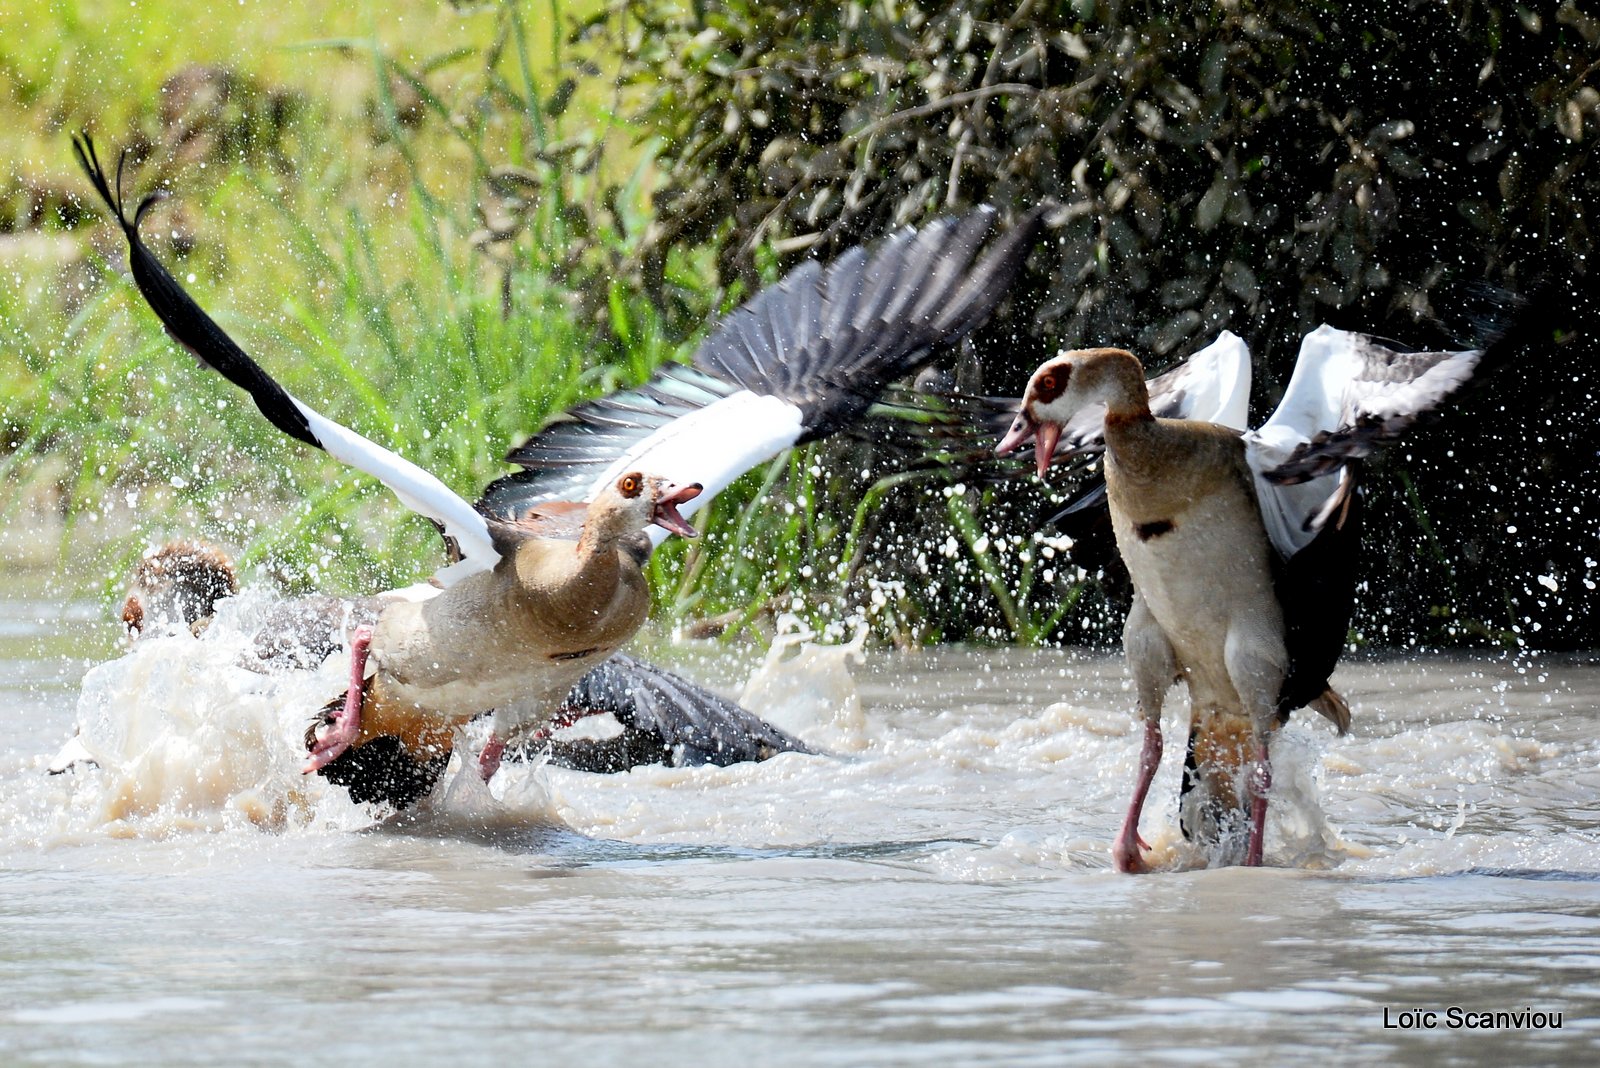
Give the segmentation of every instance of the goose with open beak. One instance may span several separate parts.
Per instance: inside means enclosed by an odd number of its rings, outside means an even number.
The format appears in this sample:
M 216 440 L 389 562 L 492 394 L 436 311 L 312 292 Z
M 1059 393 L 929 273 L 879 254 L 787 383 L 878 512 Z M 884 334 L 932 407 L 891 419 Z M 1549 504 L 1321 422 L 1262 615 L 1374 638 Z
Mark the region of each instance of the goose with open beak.
M 725 318 L 695 354 L 692 366 L 667 365 L 642 387 L 584 404 L 558 419 L 507 455 L 525 470 L 497 479 L 470 505 L 428 472 L 317 412 L 282 388 L 201 310 L 139 238 L 139 223 L 156 198 L 147 196 L 129 216 L 121 198 L 120 163 L 114 186 L 86 136 L 74 144 L 81 164 L 127 237 L 132 280 L 174 339 L 251 396 L 264 416 L 284 433 L 380 479 L 409 508 L 435 521 L 458 559 L 422 585 L 380 596 L 385 601 L 438 599 L 474 576 L 520 568 L 505 559 L 543 558 L 550 549 L 521 547 L 519 540 L 581 542 L 579 515 L 628 474 L 703 487 L 698 495 L 670 502 L 642 534 L 618 539 L 620 550 L 642 560 L 669 533 L 687 534 L 692 512 L 744 473 L 790 448 L 841 431 L 868 431 L 872 406 L 891 382 L 913 373 L 984 322 L 1006 295 L 1043 224 L 1044 210 L 1031 211 L 990 242 L 998 213 L 989 206 L 894 233 L 873 249 L 853 248 L 827 266 L 809 260 Z M 630 658 L 599 667 L 614 645 L 608 638 L 578 660 L 596 670 L 567 696 L 560 716 L 591 710 L 632 710 L 653 735 L 719 764 L 805 746 L 684 680 Z M 361 715 L 357 690 L 367 659 L 384 664 L 391 632 L 379 627 L 352 638 L 352 681 L 346 698 L 325 710 L 307 737 L 317 771 L 367 800 L 407 803 L 426 791 L 444 765 L 435 757 L 420 765 L 389 735 L 371 736 L 384 717 Z M 547 701 L 524 695 L 540 712 L 495 711 L 525 732 L 548 713 Z M 495 598 L 482 589 L 444 603 L 489 605 Z M 492 767 L 507 739 L 499 732 L 479 766 Z M 439 731 L 419 721 L 405 730 L 438 743 Z M 418 609 L 407 633 L 427 633 L 428 611 Z
M 533 515 L 516 522 L 492 521 L 488 528 L 500 558 L 491 570 L 475 572 L 430 599 L 394 602 L 383 610 L 374 627 L 358 627 L 352 640 L 351 682 L 343 704 L 328 707 L 324 728 L 310 732 L 307 771 L 321 770 L 350 748 L 379 737 L 393 737 L 415 759 L 449 751 L 455 730 L 487 709 L 494 709 L 493 729 L 478 764 L 485 780 L 498 770 L 505 745 L 549 724 L 564 697 L 595 663 L 611 655 L 645 623 L 651 596 L 641 567 L 648 556 L 644 530 L 652 524 L 686 537 L 696 534 L 677 509 L 700 494 L 700 485 L 678 486 L 658 477 L 630 471 L 583 508 L 581 526 L 571 529 L 571 512 L 553 524 Z
M 1135 590 L 1122 638 L 1145 734 L 1132 803 L 1112 849 L 1120 871 L 1145 870 L 1138 827 L 1142 808 L 1163 749 L 1159 718 L 1168 688 L 1181 679 L 1191 695 L 1191 725 L 1181 813 L 1184 832 L 1251 866 L 1261 864 L 1271 770 L 1269 735 L 1297 708 L 1310 707 L 1347 731 L 1350 708 L 1328 681 L 1344 645 L 1353 607 L 1360 510 L 1356 484 L 1359 459 L 1402 433 L 1464 385 L 1479 367 L 1483 352 L 1404 352 L 1374 338 L 1323 326 L 1305 338 L 1288 389 L 1273 416 L 1257 431 L 1244 431 L 1250 367 L 1242 342 L 1229 333 L 1178 370 L 1147 383 L 1139 360 L 1126 350 L 1106 348 L 1064 352 L 1035 371 L 996 452 L 1007 454 L 1032 441 L 1041 478 L 1060 452 L 1104 451 L 1105 495 L 1118 548 Z M 1157 417 L 1155 406 L 1179 418 Z M 1510 332 L 1496 346 L 1514 343 Z
M 487 710 L 496 713 L 493 734 L 478 763 L 486 778 L 496 770 L 505 744 L 547 725 L 596 657 L 607 657 L 636 632 L 648 616 L 649 594 L 642 567 L 652 547 L 644 529 L 693 536 L 682 510 L 702 493 L 698 481 L 673 481 L 641 467 L 617 474 L 586 501 L 547 502 L 511 516 L 495 516 L 459 497 L 435 476 L 324 416 L 286 391 L 199 307 L 141 241 L 137 224 L 156 198 L 147 196 L 130 219 L 87 137 L 75 143 L 79 161 L 126 235 L 135 282 L 172 337 L 200 360 L 249 392 L 264 415 L 282 431 L 382 480 L 407 506 L 436 522 L 461 558 L 437 573 L 430 584 L 385 599 L 375 625 L 358 625 L 350 640 L 351 672 L 346 694 L 330 704 L 308 733 L 306 773 L 327 769 L 346 754 L 382 738 L 399 747 L 413 766 L 441 767 L 457 727 Z

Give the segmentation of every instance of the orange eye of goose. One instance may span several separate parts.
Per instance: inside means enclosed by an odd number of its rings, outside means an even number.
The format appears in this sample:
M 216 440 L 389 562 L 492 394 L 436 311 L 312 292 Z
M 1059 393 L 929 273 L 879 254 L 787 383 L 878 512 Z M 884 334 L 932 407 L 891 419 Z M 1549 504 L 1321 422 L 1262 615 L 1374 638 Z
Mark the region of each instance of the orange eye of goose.
M 630 498 L 636 497 L 641 489 L 641 477 L 636 473 L 631 473 L 622 477 L 617 484 L 618 491 L 625 497 Z

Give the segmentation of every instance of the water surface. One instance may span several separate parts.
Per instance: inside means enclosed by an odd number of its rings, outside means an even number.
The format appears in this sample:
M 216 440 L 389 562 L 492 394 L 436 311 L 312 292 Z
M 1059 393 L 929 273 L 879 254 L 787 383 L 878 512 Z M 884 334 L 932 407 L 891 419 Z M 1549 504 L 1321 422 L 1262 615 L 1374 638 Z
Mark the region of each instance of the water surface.
M 750 702 L 832 752 L 731 768 L 647 769 L 610 777 L 512 766 L 487 791 L 465 778 L 411 819 L 378 822 L 335 790 L 299 780 L 293 743 L 315 696 L 343 673 L 267 679 L 236 672 L 226 645 L 170 638 L 142 661 L 84 673 L 112 650 L 96 606 L 10 600 L 0 612 L 0 1064 L 521 1063 L 780 1065 L 1163 1063 L 1246 1056 L 1272 1063 L 1314 1055 L 1405 1063 L 1597 1063 L 1600 1026 L 1600 667 L 1583 661 L 1432 658 L 1348 664 L 1336 678 L 1356 713 L 1352 736 L 1339 740 L 1311 716 L 1289 727 L 1275 751 L 1278 789 L 1265 870 L 1198 870 L 1176 827 L 1177 743 L 1172 740 L 1143 824 L 1161 871 L 1142 878 L 1111 873 L 1107 854 L 1131 786 L 1139 742 L 1119 661 L 1096 654 L 1002 650 L 871 652 L 850 678 L 838 653 L 812 653 L 762 672 L 754 656 L 662 644 L 655 653 L 734 693 L 753 676 Z M 127 765 L 47 777 L 42 767 L 82 715 L 117 733 Z M 1449 1008 L 1561 1012 L 1562 1029 L 1448 1030 L 1443 1012 Z M 1439 1010 L 1436 1030 L 1385 1028 L 1384 1008 Z M 1175 694 L 1165 728 L 1180 738 L 1185 703 Z M 74 659 L 87 634 L 97 655 Z

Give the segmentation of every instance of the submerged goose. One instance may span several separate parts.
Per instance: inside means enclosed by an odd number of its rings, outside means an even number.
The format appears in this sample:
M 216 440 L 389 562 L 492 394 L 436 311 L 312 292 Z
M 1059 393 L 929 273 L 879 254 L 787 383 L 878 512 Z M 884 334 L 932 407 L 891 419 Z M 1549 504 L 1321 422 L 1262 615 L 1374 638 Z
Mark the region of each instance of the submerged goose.
M 1159 717 L 1167 691 L 1178 680 L 1186 682 L 1192 705 L 1181 817 L 1186 834 L 1216 844 L 1241 822 L 1247 827 L 1243 861 L 1260 864 L 1270 777 L 1268 738 L 1295 708 L 1310 707 L 1331 720 L 1342 734 L 1349 726 L 1349 707 L 1328 681 L 1346 639 L 1353 603 L 1360 503 L 1356 485 L 1358 459 L 1400 434 L 1466 382 L 1480 364 L 1481 352 L 1401 352 L 1376 339 L 1323 326 L 1305 338 L 1290 383 L 1276 412 L 1259 430 L 1245 432 L 1250 363 L 1242 342 L 1229 333 L 1177 370 L 1147 383 L 1139 360 L 1125 350 L 1105 348 L 1065 352 L 1036 370 L 997 452 L 1005 455 L 1032 439 L 1041 478 L 1058 452 L 1104 450 L 1105 489 L 1117 545 L 1132 580 L 1135 596 L 1124 628 L 1124 647 L 1146 733 L 1134 795 L 1112 856 L 1119 871 L 1145 870 L 1137 822 L 1163 749 Z M 1091 490 L 1075 508 L 1091 507 L 1100 497 Z
M 309 737 L 310 769 L 340 781 L 363 780 L 368 798 L 383 799 L 391 778 L 397 795 L 414 796 L 442 770 L 440 724 L 420 720 L 396 725 L 397 707 L 423 700 L 495 710 L 498 726 L 479 766 L 491 771 L 515 731 L 539 731 L 553 716 L 546 681 L 574 670 L 572 682 L 617 648 L 626 626 L 554 636 L 545 625 L 526 622 L 497 635 L 482 620 L 555 576 L 557 551 L 567 554 L 560 597 L 583 598 L 579 606 L 614 604 L 593 590 L 631 591 L 640 563 L 667 532 L 690 533 L 685 517 L 741 474 L 790 447 L 857 425 L 890 381 L 914 371 L 983 322 L 1006 294 L 1042 223 L 1042 212 L 1032 212 L 979 255 L 996 217 L 989 208 L 896 233 L 871 252 L 854 248 L 826 267 L 810 261 L 730 315 L 700 348 L 691 367 L 669 366 L 642 388 L 580 406 L 508 456 L 526 470 L 498 479 L 473 506 L 410 462 L 322 416 L 284 390 L 200 309 L 142 243 L 137 226 L 155 198 L 147 197 L 129 218 L 109 181 L 87 137 L 74 145 L 81 163 L 125 232 L 134 282 L 174 339 L 250 394 L 264 415 L 283 432 L 379 478 L 409 507 L 435 521 L 460 558 L 425 585 L 391 595 L 416 606 L 387 608 L 374 631 L 352 637 L 352 682 L 344 700 L 324 710 L 324 726 Z M 599 710 L 622 704 L 643 712 L 678 705 L 680 722 L 728 723 L 726 702 L 686 709 L 704 691 L 638 661 L 624 660 L 572 690 L 565 708 Z M 526 639 L 551 643 L 534 648 L 538 692 L 515 693 L 510 685 L 473 685 L 468 680 L 478 639 L 487 637 L 508 658 L 519 628 Z M 615 585 L 590 585 L 589 573 L 571 559 L 574 540 Z M 365 684 L 362 663 L 369 655 L 383 678 L 388 664 L 409 666 L 385 682 Z M 729 734 L 712 728 L 695 738 L 714 758 Z M 769 730 L 761 749 L 804 748 L 781 732 Z M 577 517 L 585 509 L 597 527 L 580 535 Z M 633 535 L 644 522 L 665 516 L 644 539 Z M 376 689 L 375 705 L 363 716 L 363 692 Z M 434 647 L 449 654 L 432 667 Z
M 239 592 L 237 574 L 232 561 L 217 547 L 194 540 L 174 540 L 152 548 L 143 554 L 130 575 L 129 589 L 120 617 L 134 639 L 165 625 L 179 625 L 197 632 L 209 623 L 218 601 Z

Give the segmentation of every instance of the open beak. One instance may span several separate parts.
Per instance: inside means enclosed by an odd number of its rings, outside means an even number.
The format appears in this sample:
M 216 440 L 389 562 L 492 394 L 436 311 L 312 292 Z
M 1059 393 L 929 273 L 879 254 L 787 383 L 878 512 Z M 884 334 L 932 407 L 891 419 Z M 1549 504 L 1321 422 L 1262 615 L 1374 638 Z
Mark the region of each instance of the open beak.
M 1061 424 L 1041 421 L 1036 428 L 1035 449 L 1037 472 L 1041 480 L 1045 477 L 1056 450 L 1063 428 Z
M 698 497 L 703 487 L 698 482 L 684 486 L 668 485 L 665 491 L 656 503 L 651 518 L 652 523 L 670 532 L 686 538 L 696 537 L 698 533 L 679 512 L 677 506 Z
M 1034 439 L 1037 469 L 1039 476 L 1044 478 L 1053 457 L 1063 429 L 1060 424 L 1044 421 L 1035 423 L 1025 412 L 1019 412 L 1010 428 L 995 448 L 996 454 L 1001 456 L 1008 455 L 1030 439 Z

